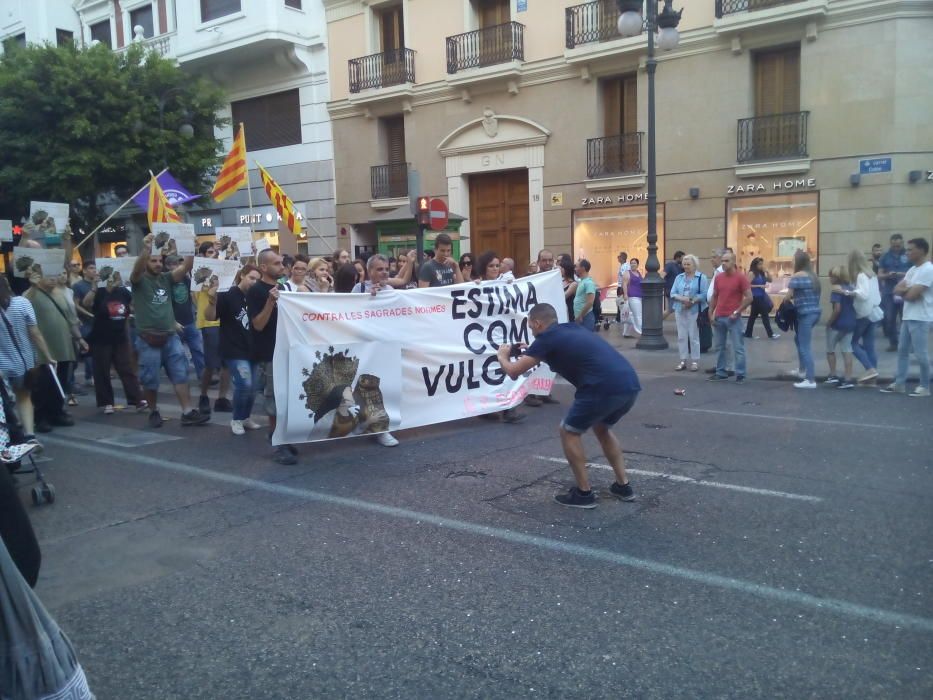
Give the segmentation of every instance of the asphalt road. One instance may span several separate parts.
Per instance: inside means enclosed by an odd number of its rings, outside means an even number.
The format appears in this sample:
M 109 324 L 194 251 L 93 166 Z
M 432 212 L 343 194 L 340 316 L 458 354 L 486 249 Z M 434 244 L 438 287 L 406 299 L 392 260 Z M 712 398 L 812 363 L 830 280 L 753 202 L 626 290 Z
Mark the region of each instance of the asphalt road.
M 80 424 L 50 434 L 43 467 L 59 493 L 57 503 L 31 511 L 45 554 L 38 592 L 73 642 L 99 699 L 189 698 L 926 698 L 933 697 L 933 485 L 930 432 L 933 403 L 864 390 L 796 392 L 786 383 L 754 378 L 742 387 L 662 371 L 670 362 L 635 356 L 646 390 L 617 432 L 627 451 L 638 501 L 626 504 L 609 496 L 610 474 L 593 438 L 587 440 L 601 503 L 593 512 L 560 508 L 550 498 L 571 484 L 555 428 L 573 393 L 566 385 L 554 390 L 562 405 L 526 409 L 530 419 L 516 426 L 468 420 L 398 434 L 402 445 L 390 450 L 366 440 L 302 447 L 299 464 L 287 468 L 271 463 L 262 433 L 232 437 L 221 416 L 204 428 L 181 428 L 176 419 L 151 432 L 134 412 L 106 417 L 85 406 L 74 410 Z

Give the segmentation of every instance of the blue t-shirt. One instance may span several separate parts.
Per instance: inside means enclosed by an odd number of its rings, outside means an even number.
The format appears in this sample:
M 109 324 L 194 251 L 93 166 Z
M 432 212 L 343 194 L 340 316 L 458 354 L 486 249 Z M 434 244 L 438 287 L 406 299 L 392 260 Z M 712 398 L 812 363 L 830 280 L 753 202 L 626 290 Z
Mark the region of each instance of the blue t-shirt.
M 527 354 L 549 365 L 551 369 L 577 388 L 576 395 L 581 398 L 605 396 L 640 391 L 641 387 L 636 372 L 627 360 L 598 335 L 576 323 L 565 323 L 552 325 L 538 336 L 527 350 Z
M 848 333 L 854 331 L 856 324 L 856 314 L 854 306 L 854 298 L 846 295 L 840 292 L 832 291 L 830 298 L 831 305 L 840 304 L 840 311 L 839 315 L 831 325 L 831 328 L 839 332 Z M 852 287 L 849 285 L 844 285 L 842 289 L 851 291 Z
M 887 272 L 897 272 L 902 273 L 900 277 L 886 279 L 882 281 L 881 293 L 891 294 L 897 283 L 903 279 L 903 274 L 910 270 L 911 264 L 904 250 L 896 254 L 889 250 L 883 254 L 879 261 L 879 268 Z

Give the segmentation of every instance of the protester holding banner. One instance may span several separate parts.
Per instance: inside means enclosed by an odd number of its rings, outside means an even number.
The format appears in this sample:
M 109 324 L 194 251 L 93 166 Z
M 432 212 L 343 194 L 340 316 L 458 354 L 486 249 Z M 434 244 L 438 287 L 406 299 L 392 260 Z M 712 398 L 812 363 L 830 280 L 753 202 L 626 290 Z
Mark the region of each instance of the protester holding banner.
M 559 324 L 555 307 L 546 303 L 538 303 L 529 311 L 528 322 L 535 339 L 516 360 L 512 360 L 513 345 L 503 344 L 498 348 L 497 357 L 504 372 L 512 379 L 516 379 L 543 362 L 577 388 L 574 402 L 560 426 L 560 435 L 563 449 L 577 484 L 566 493 L 555 496 L 555 502 L 565 506 L 588 509 L 596 508 L 596 498 L 588 480 L 582 434 L 592 428 L 615 475 L 615 481 L 610 488 L 611 493 L 625 501 L 636 500 L 626 474 L 622 449 L 611 429 L 634 405 L 641 388 L 637 375 L 629 362 L 597 334 L 587 331 L 582 325 L 573 323 Z
M 358 270 L 355 265 L 348 263 L 338 267 L 334 275 L 334 286 L 333 291 L 339 293 L 351 293 L 356 286 L 360 281 L 360 276 Z
M 257 365 L 257 371 L 254 378 L 257 388 L 262 387 L 265 409 L 269 419 L 270 436 L 275 431 L 277 414 L 274 390 L 273 363 L 277 323 L 277 312 L 276 305 L 279 293 L 278 280 L 283 271 L 282 258 L 271 249 L 261 251 L 257 257 L 260 279 L 246 291 L 247 308 L 251 331 L 251 361 Z M 272 460 L 279 464 L 290 465 L 297 462 L 297 450 L 291 444 L 282 444 L 273 448 Z
M 387 258 L 380 254 L 372 254 L 367 261 L 367 276 L 353 287 L 353 293 L 369 293 L 374 294 L 385 289 L 394 288 L 404 289 L 411 279 L 414 264 L 407 256 L 404 263 L 396 276 L 390 278 Z
M 452 253 L 452 240 L 448 234 L 440 232 L 434 240 L 434 258 L 426 261 L 422 264 L 418 275 L 419 287 L 442 287 L 462 283 L 463 278 L 457 261 L 451 257 Z
M 128 321 L 132 300 L 132 294 L 111 275 L 106 282 L 106 287 L 93 286 L 81 303 L 93 316 L 92 327 L 88 335 L 94 370 L 94 385 L 97 407 L 102 409 L 105 415 L 114 414 L 114 397 L 111 379 L 111 366 L 115 369 L 121 381 L 128 404 L 136 407 L 140 411 L 146 410 L 148 404 L 142 396 L 142 391 L 135 371 L 128 333 Z
M 255 383 L 256 367 L 250 358 L 250 324 L 247 305 L 247 293 L 260 279 L 260 272 L 255 266 L 247 264 L 240 270 L 235 284 L 221 293 L 215 279 L 204 294 L 206 301 L 204 316 L 207 321 L 219 323 L 220 353 L 234 385 L 231 431 L 236 436 L 244 435 L 246 430 L 255 430 L 262 427 L 250 418 L 255 398 Z
M 161 257 L 151 255 L 154 236 L 151 232 L 144 237 L 141 249 L 131 276 L 133 304 L 138 336 L 136 344 L 139 364 L 139 378 L 150 409 L 149 427 L 160 428 L 163 422 L 157 403 L 160 368 L 164 367 L 167 375 L 173 386 L 182 410 L 181 425 L 186 426 L 204 425 L 211 418 L 192 407 L 188 379 L 188 363 L 176 330 L 176 323 L 172 305 L 172 287 L 184 280 L 193 265 L 193 257 L 188 257 L 171 272 L 164 271 Z

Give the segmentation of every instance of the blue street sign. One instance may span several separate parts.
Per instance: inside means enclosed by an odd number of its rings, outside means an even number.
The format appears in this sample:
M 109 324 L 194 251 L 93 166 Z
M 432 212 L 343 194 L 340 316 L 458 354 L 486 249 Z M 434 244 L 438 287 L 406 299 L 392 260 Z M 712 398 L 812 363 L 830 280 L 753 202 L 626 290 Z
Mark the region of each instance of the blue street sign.
M 860 159 L 860 174 L 866 174 L 891 172 L 892 168 L 892 158 Z
M 523 12 L 527 11 L 527 0 L 517 0 L 517 4 L 516 9 L 517 12 Z

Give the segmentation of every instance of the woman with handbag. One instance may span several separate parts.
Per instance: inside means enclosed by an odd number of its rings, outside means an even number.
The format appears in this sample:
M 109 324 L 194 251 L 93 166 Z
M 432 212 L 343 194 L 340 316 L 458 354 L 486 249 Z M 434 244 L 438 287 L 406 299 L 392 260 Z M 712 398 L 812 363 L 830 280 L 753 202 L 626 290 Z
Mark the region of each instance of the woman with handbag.
M 773 307 L 773 303 L 767 292 L 767 286 L 772 280 L 770 274 L 765 268 L 761 257 L 756 257 L 752 262 L 748 274 L 748 278 L 751 286 L 753 297 L 748 320 L 745 331 L 745 338 L 753 338 L 754 321 L 760 316 L 767 335 L 771 339 L 776 339 L 780 335 L 773 332 L 770 322 L 769 315 Z
M 851 279 L 855 281 L 855 289 L 848 294 L 854 297 L 854 304 L 856 315 L 856 324 L 852 339 L 852 352 L 867 371 L 857 379 L 859 384 L 872 383 L 878 377 L 877 364 L 877 355 L 874 348 L 875 330 L 884 316 L 881 306 L 881 293 L 877 276 L 872 266 L 861 251 L 853 250 L 848 257 L 848 267 Z
M 49 356 L 49 350 L 39 329 L 34 309 L 31 303 L 23 297 L 13 295 L 6 276 L 0 276 L 0 341 L 0 370 L 13 388 L 24 433 L 27 441 L 35 441 L 34 409 L 31 394 L 37 378 L 36 355 L 37 349 L 44 356 Z
M 642 284 L 643 278 L 638 268 L 640 261 L 636 258 L 632 258 L 629 263 L 630 269 L 623 274 L 623 290 L 624 304 L 627 304 L 630 314 L 630 321 L 623 324 L 622 337 L 628 337 L 627 330 L 630 326 L 639 337 L 642 333 Z
M 675 316 L 678 338 L 680 361 L 675 370 L 680 371 L 686 370 L 688 357 L 691 361 L 690 371 L 699 371 L 700 344 L 698 318 L 705 304 L 708 283 L 704 275 L 699 270 L 699 261 L 695 255 L 682 255 L 681 261 L 684 271 L 674 279 L 670 297 L 672 310 Z

